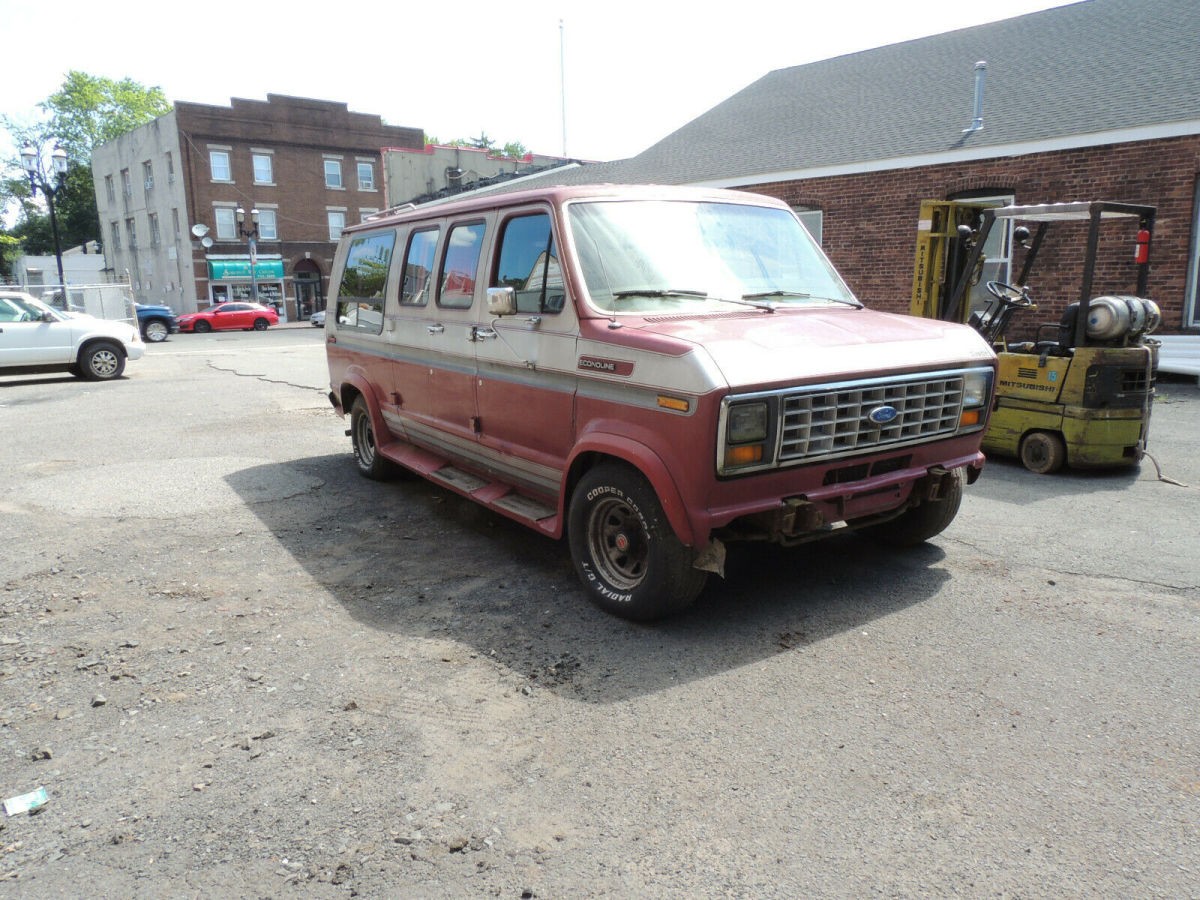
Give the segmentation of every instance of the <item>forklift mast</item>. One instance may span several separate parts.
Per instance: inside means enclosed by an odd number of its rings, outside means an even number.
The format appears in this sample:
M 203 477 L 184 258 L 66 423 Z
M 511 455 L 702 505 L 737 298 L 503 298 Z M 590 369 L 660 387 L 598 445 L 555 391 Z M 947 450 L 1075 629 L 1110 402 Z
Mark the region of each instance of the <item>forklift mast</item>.
M 1014 286 L 1025 287 L 1050 222 L 1089 222 L 1078 301 L 1078 312 L 1073 323 L 1075 346 L 1088 346 L 1088 318 L 1102 221 L 1119 218 L 1138 219 L 1137 296 L 1145 296 L 1149 269 L 1148 249 L 1156 211 L 1152 206 L 1102 201 L 1005 207 L 975 204 L 968 201 L 921 201 L 911 312 L 915 316 L 967 323 L 972 310 L 965 298 L 982 270 L 987 239 L 996 222 L 1020 221 L 1038 224 L 1031 240 L 1021 242 L 1027 249 L 1020 273 L 1013 281 Z
M 969 313 L 965 308 L 950 310 L 950 299 L 957 285 L 977 281 L 973 272 L 971 278 L 963 278 L 966 259 L 973 241 L 972 235 L 977 234 L 980 216 L 988 205 L 962 201 L 923 200 L 920 206 L 910 314 L 918 317 L 966 323 Z

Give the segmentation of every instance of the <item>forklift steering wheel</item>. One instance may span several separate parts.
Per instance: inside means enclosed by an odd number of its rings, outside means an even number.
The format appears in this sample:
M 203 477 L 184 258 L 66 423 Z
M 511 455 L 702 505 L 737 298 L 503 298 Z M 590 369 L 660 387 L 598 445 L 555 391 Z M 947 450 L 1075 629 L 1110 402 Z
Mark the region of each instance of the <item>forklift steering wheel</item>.
M 1026 289 L 998 281 L 990 281 L 985 284 L 988 292 L 1001 302 L 1016 308 L 1025 309 L 1034 307 L 1034 301 L 1029 295 Z

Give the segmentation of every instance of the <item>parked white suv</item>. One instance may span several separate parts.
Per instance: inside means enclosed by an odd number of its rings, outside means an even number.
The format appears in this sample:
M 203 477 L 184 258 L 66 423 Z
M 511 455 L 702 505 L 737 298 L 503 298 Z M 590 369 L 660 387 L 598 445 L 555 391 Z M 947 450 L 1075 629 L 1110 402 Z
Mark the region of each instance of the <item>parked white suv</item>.
M 17 291 L 0 291 L 0 375 L 66 371 L 77 377 L 92 380 L 117 379 L 123 372 L 127 359 L 140 359 L 146 348 L 137 327 L 128 323 L 74 314 L 68 316 L 26 293 Z

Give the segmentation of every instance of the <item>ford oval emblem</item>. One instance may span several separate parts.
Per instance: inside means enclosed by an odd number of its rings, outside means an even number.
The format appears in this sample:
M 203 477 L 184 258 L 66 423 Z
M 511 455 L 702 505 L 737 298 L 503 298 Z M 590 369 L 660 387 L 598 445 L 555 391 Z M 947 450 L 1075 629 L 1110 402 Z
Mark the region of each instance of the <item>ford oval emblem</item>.
M 868 413 L 868 417 L 871 422 L 877 425 L 884 425 L 894 420 L 899 414 L 895 408 L 889 405 L 885 405 L 874 408 Z

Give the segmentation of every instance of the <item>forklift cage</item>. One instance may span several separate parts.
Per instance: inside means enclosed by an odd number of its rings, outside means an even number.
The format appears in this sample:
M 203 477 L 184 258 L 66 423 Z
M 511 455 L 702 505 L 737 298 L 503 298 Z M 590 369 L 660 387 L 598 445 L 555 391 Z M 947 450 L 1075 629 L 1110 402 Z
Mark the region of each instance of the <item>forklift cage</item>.
M 970 285 L 971 275 L 979 264 L 987 237 L 996 220 L 1016 220 L 1039 223 L 1014 285 L 1023 288 L 1049 224 L 1053 222 L 1089 222 L 1084 268 L 1080 286 L 1079 311 L 1075 321 L 1074 346 L 1087 346 L 1087 328 L 1095 266 L 1099 241 L 1099 228 L 1102 221 L 1123 218 L 1138 218 L 1140 228 L 1147 232 L 1148 242 L 1152 237 L 1156 207 L 1107 201 L 1091 201 L 987 208 L 982 211 L 982 220 L 977 237 L 966 261 L 962 276 L 955 285 L 947 303 L 945 319 L 957 322 L 965 294 Z M 1146 260 L 1138 263 L 1136 295 L 1145 296 L 1149 271 L 1148 254 Z

